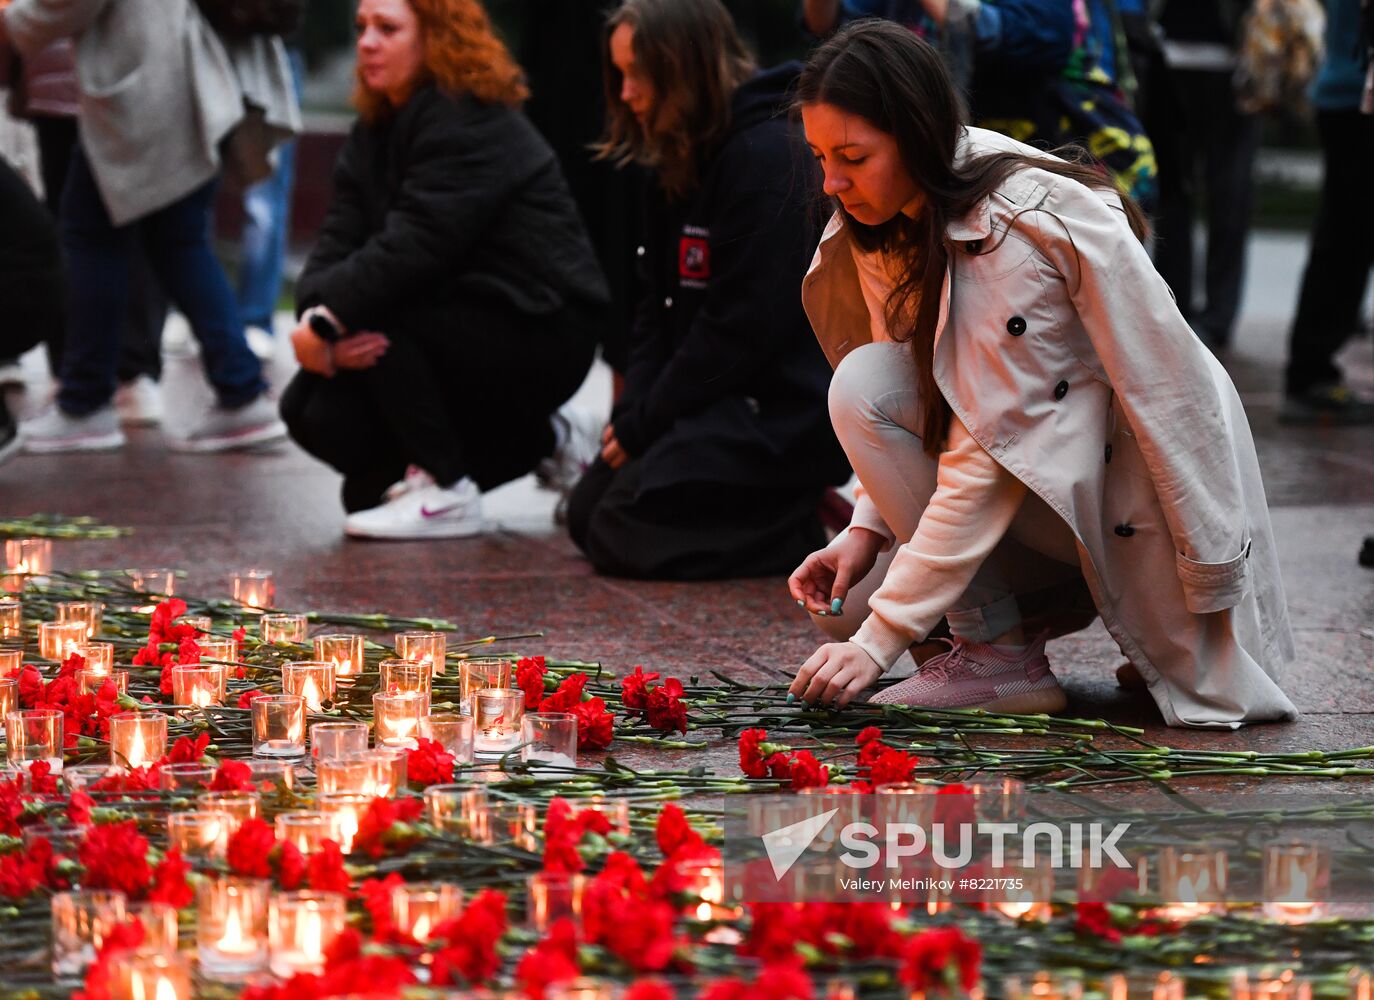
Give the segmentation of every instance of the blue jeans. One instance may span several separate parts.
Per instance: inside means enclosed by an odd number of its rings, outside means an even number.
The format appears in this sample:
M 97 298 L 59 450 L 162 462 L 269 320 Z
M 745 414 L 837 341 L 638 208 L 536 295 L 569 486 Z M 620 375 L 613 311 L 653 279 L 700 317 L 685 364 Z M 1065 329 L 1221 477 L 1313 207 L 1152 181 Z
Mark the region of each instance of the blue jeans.
M 177 308 L 186 316 L 201 347 L 206 374 L 223 406 L 234 407 L 248 403 L 266 389 L 258 359 L 247 346 L 232 289 L 210 245 L 210 225 L 215 182 L 211 182 L 133 224 L 117 227 L 112 222 L 80 146 L 74 150 L 62 201 L 61 232 L 70 278 L 68 335 L 60 375 L 59 407 L 70 415 L 81 416 L 108 404 L 114 393 L 131 292 L 130 265 L 133 238 L 141 236 L 148 263 Z
M 294 174 L 295 140 L 278 146 L 276 166 L 271 176 L 246 190 L 243 197 L 245 219 L 242 233 L 238 296 L 240 310 L 245 325 L 258 326 L 272 333 L 272 319 L 280 292 L 288 239 Z M 292 49 L 289 54 L 296 95 L 300 99 L 303 57 L 299 50 Z

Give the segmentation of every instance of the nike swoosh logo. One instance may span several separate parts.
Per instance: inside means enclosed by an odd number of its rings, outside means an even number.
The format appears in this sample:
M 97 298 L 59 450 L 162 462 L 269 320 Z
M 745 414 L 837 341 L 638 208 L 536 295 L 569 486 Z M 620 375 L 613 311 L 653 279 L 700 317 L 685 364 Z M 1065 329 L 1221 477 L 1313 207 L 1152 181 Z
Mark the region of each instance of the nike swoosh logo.
M 421 512 L 422 516 L 426 518 L 433 518 L 447 513 L 457 509 L 457 505 L 448 507 L 432 510 L 422 505 Z

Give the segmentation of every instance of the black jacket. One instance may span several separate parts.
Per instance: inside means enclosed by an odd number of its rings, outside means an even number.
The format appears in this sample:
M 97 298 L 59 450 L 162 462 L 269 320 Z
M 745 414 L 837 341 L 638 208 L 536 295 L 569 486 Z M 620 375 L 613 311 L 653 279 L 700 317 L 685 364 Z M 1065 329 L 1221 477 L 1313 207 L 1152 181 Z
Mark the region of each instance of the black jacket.
M 845 481 L 850 472 L 829 424 L 826 398 L 831 374 L 801 306 L 800 287 L 818 237 L 816 168 L 786 110 L 787 92 L 800 67 L 792 63 L 762 72 L 739 88 L 732 102 L 732 125 L 724 142 L 704 160 L 694 192 L 672 204 L 659 193 L 651 198 L 643 257 L 646 289 L 637 314 L 624 395 L 612 419 L 617 439 L 632 457 L 649 454 L 642 480 L 647 488 L 688 480 L 770 486 L 820 485 Z
M 374 124 L 356 122 L 336 164 L 333 196 L 322 231 L 296 288 L 297 307 L 325 303 L 348 329 L 391 330 L 398 314 L 414 311 L 433 316 L 435 308 L 478 295 L 505 301 L 523 314 L 552 315 L 570 301 L 597 303 L 608 301 L 606 285 L 552 150 L 518 110 L 483 103 L 470 96 L 450 97 L 429 84 L 418 91 L 396 114 Z

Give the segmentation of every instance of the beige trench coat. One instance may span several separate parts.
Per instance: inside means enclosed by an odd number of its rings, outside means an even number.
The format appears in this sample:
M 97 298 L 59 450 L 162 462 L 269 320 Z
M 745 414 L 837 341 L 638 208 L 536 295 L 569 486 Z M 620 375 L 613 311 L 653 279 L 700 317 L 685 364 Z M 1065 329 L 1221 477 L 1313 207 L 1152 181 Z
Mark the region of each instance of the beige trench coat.
M 1240 399 L 1223 368 L 1195 337 L 1126 221 L 1120 199 L 1037 168 L 1018 170 L 992 196 L 946 231 L 951 251 L 934 351 L 934 376 L 943 395 L 977 442 L 1053 509 L 1075 534 L 1082 571 L 1104 624 L 1145 680 L 1169 726 L 1236 727 L 1241 723 L 1292 718 L 1298 713 L 1276 682 L 1294 647 L 1257 457 Z M 831 366 L 872 337 L 849 241 L 836 217 L 827 227 L 803 286 L 803 302 Z M 959 148 L 960 157 L 1009 149 L 1045 155 L 985 129 L 969 128 Z
M 11 41 L 29 59 L 54 40 L 75 37 L 80 140 L 113 223 L 122 226 L 179 200 L 231 167 L 242 183 L 263 178 L 270 170 L 267 155 L 272 146 L 300 130 L 300 115 L 284 47 L 278 38 L 258 37 L 227 47 L 200 14 L 193 0 L 15 0 L 3 13 Z

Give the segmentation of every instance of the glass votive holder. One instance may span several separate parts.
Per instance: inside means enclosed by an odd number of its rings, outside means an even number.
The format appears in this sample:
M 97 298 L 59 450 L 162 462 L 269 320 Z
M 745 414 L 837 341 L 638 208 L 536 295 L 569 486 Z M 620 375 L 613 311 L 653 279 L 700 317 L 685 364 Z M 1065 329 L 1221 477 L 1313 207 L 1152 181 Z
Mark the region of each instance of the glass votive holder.
M 262 638 L 265 643 L 303 643 L 307 641 L 308 633 L 308 617 L 302 614 L 264 614 L 261 619 Z
M 558 872 L 539 872 L 529 876 L 527 883 L 527 903 L 526 912 L 529 925 L 538 932 L 545 932 L 555 921 L 565 918 L 580 922 L 583 894 L 588 880 L 581 874 Z
M 392 891 L 392 920 L 395 927 L 421 944 L 428 942 L 432 929 L 452 917 L 457 915 L 461 907 L 463 894 L 461 888 L 454 884 L 438 882 L 419 882 L 396 885 Z
M 114 659 L 114 644 L 109 642 L 87 642 L 77 646 L 75 651 L 85 662 L 84 670 L 99 673 L 109 674 L 113 669 Z
M 1206 847 L 1188 848 L 1164 847 L 1158 855 L 1159 880 L 1158 895 L 1165 902 L 1158 912 L 1165 919 L 1184 922 L 1203 916 L 1225 912 L 1227 873 L 1227 856 L 1224 850 Z
M 144 940 L 137 950 L 146 953 L 172 953 L 178 950 L 178 928 L 177 909 L 169 903 L 144 901 L 139 903 L 126 904 L 129 918 L 142 924 L 144 932 Z
M 307 711 L 318 713 L 324 711 L 325 705 L 333 702 L 335 694 L 335 680 L 333 663 L 321 661 L 297 661 L 282 663 L 282 685 L 284 693 L 299 695 L 305 702 Z
M 316 792 L 316 808 L 328 817 L 331 823 L 330 838 L 337 841 L 343 854 L 351 853 L 353 840 L 358 830 L 360 820 L 372 800 L 372 796 L 354 792 Z
M 488 803 L 486 825 L 482 842 L 494 844 L 508 844 L 527 851 L 536 851 L 538 844 L 539 811 L 534 803 L 492 798 Z
M 114 670 L 107 672 L 98 672 L 87 670 L 80 670 L 77 675 L 79 688 L 82 694 L 94 694 L 99 695 L 107 683 L 113 685 L 115 695 L 126 695 L 128 690 L 129 672 L 125 670 Z
M 257 971 L 266 966 L 269 883 L 265 880 L 226 877 L 202 880 L 197 889 L 197 953 L 202 968 L 209 977 L 234 976 Z
M 309 728 L 310 733 L 311 755 L 318 760 L 325 760 L 345 756 L 368 749 L 368 728 L 365 722 L 347 722 L 320 722 L 311 724 Z
M 1042 971 L 1027 975 L 1009 976 L 1004 979 L 1001 996 L 1007 1000 L 1082 1000 L 1083 992 L 1083 983 L 1080 979 L 1047 971 Z
M 319 759 L 316 766 L 317 788 L 319 792 L 351 792 L 373 796 L 377 795 L 376 782 L 376 766 L 365 750 L 346 756 Z
M 273 607 L 275 599 L 275 584 L 272 570 L 254 568 L 240 571 L 232 577 L 231 594 L 234 600 L 246 607 L 265 609 Z
M 1324 917 L 1330 892 L 1331 856 L 1327 848 L 1320 844 L 1291 841 L 1265 844 L 1263 859 L 1263 911 L 1269 919 L 1288 924 L 1304 923 Z
M 419 736 L 439 744 L 449 753 L 453 755 L 455 764 L 473 762 L 473 720 L 471 716 L 452 714 L 427 714 L 420 719 L 418 727 Z
M 305 701 L 298 695 L 290 694 L 260 696 L 251 702 L 254 754 L 267 757 L 299 757 L 305 754 Z
M 158 711 L 134 711 L 118 713 L 110 717 L 110 745 L 111 763 L 125 769 L 135 769 L 153 764 L 166 754 L 168 735 L 168 716 Z
M 229 638 L 202 636 L 196 640 L 199 647 L 201 663 L 215 662 L 221 665 L 235 663 L 238 659 L 238 644 L 236 640 Z
M 6 540 L 4 544 L 5 566 L 5 573 L 16 575 L 45 576 L 52 571 L 52 540 L 44 538 L 19 538 Z M 20 579 L 18 589 L 23 590 L 23 580 Z
M 743 912 L 740 908 L 726 905 L 726 882 L 724 865 L 719 861 L 704 861 L 700 859 L 688 859 L 674 866 L 684 895 L 688 897 L 686 912 L 703 922 L 737 919 Z
M 389 694 L 421 693 L 429 696 L 432 689 L 432 669 L 429 665 L 401 659 L 383 659 L 379 665 L 379 692 Z
M 87 641 L 87 626 L 82 622 L 43 622 L 38 625 L 39 655 L 44 659 L 56 661 L 65 661 L 70 654 Z
M 157 597 L 170 597 L 176 592 L 178 570 L 160 567 L 147 569 L 130 569 L 123 571 L 129 582 L 129 586 L 137 592 Z
M 176 952 L 145 952 L 137 950 L 115 956 L 110 963 L 109 994 L 110 1000 L 192 1000 L 193 995 L 190 963 L 186 957 Z
M 419 719 L 428 713 L 429 699 L 428 694 L 417 692 L 409 692 L 401 694 L 373 694 L 375 737 L 378 745 L 409 747 L 415 748 Z
M 482 688 L 473 694 L 474 718 L 474 756 L 488 758 L 498 757 L 519 747 L 521 736 L 521 727 L 524 711 L 524 692 L 517 688 Z
M 0 598 L 0 638 L 19 638 L 22 633 L 22 602 L 15 598 Z
M 79 890 L 55 893 L 51 900 L 51 956 L 53 973 L 60 980 L 69 981 L 80 977 L 95 958 L 106 936 L 126 919 L 126 898 L 123 893 L 103 890 Z
M 566 768 L 575 768 L 578 733 L 576 716 L 570 713 L 555 713 L 526 713 L 523 717 L 520 741 L 522 761 Z
M 325 953 L 345 927 L 346 897 L 340 894 L 297 891 L 274 893 L 269 901 L 269 968 L 275 975 L 288 978 L 299 973 L 320 974 L 323 970 Z
M 319 851 L 324 840 L 332 838 L 332 825 L 330 816 L 320 811 L 292 811 L 278 814 L 275 819 L 275 835 L 277 840 L 294 844 L 303 855 L 309 855 Z
M 253 791 L 208 790 L 198 793 L 196 800 L 201 809 L 222 812 L 228 819 L 228 836 L 232 837 L 244 822 L 258 817 L 260 812 L 260 793 Z
M 1047 853 L 1043 852 L 1028 860 L 1017 851 L 1009 850 L 1005 853 L 1002 866 L 990 869 L 989 882 L 996 883 L 998 887 L 986 889 L 986 900 L 992 909 L 1013 920 L 1024 921 L 1042 921 L 1049 918 L 1054 885 L 1054 871 Z
M 406 788 L 408 780 L 408 751 L 405 747 L 379 746 L 360 754 L 372 762 L 374 769 L 374 796 L 391 797 Z
M 444 675 L 445 665 L 447 638 L 445 633 L 430 631 L 406 631 L 396 635 L 394 648 L 397 658 L 427 665 L 433 674 Z
M 610 825 L 611 832 L 628 836 L 631 832 L 630 815 L 630 805 L 628 799 L 620 797 L 608 797 L 597 794 L 585 799 L 569 800 L 574 809 L 595 811 L 605 817 Z
M 0 677 L 7 677 L 10 673 L 19 671 L 23 664 L 23 648 L 8 648 L 0 650 Z
M 363 637 L 358 635 L 344 634 L 317 635 L 313 641 L 315 659 L 333 664 L 335 678 L 353 677 L 362 672 L 365 662 Z
M 619 1000 L 623 990 L 622 985 L 613 980 L 591 976 L 583 976 L 550 984 L 544 991 L 544 1000 Z
M 18 694 L 18 679 L 13 677 L 0 676 L 0 720 L 6 717 L 16 709 L 19 703 Z
M 169 847 L 177 849 L 186 860 L 219 858 L 224 856 L 229 835 L 229 818 L 219 810 L 199 809 L 185 812 L 170 813 L 167 817 L 168 839 Z
M 100 633 L 103 618 L 104 604 L 96 601 L 63 601 L 55 605 L 58 622 L 79 623 L 85 628 L 85 640 L 90 640 Z
M 223 703 L 227 687 L 224 667 L 217 665 L 177 665 L 171 669 L 172 697 L 175 705 L 193 708 L 202 708 Z
M 208 615 L 195 615 L 183 614 L 176 619 L 177 624 L 191 627 L 196 630 L 196 641 L 199 642 L 200 638 L 209 633 L 213 627 L 213 618 Z
M 249 767 L 252 781 L 258 790 L 270 794 L 280 791 L 290 791 L 294 784 L 294 767 L 290 760 L 278 758 L 263 758 L 259 757 L 241 761 Z
M 87 830 L 81 826 L 54 826 L 46 824 L 25 825 L 21 832 L 22 845 L 25 852 L 32 851 L 39 839 L 46 840 L 51 846 L 55 855 L 72 858 L 76 858 Z
M 119 771 L 107 764 L 82 764 L 64 767 L 62 774 L 62 780 L 69 796 L 77 792 L 90 792 L 90 787 L 102 779 Z
M 1237 970 L 1231 978 L 1231 1000 L 1312 1000 L 1311 982 L 1298 976 L 1293 969 L 1279 966 Z
M 201 791 L 213 781 L 216 771 L 216 767 L 198 763 L 174 763 L 164 765 L 158 769 L 159 786 L 162 791 Z
M 434 784 L 425 789 L 423 795 L 427 814 L 431 825 L 443 832 L 454 834 L 468 840 L 483 841 L 487 840 L 488 818 L 488 790 L 485 784 L 471 783 Z
M 487 688 L 505 689 L 511 687 L 512 665 L 510 660 L 497 658 L 473 658 L 460 661 L 460 691 L 462 701 L 468 702 L 477 690 Z
M 1185 982 L 1182 977 L 1168 971 L 1137 971 L 1126 973 L 1113 973 L 1106 978 L 1104 991 L 1107 1000 L 1185 1000 Z
M 8 764 L 11 768 L 27 771 L 30 765 L 38 760 L 48 762 L 54 774 L 62 770 L 64 746 L 64 716 L 61 711 L 52 709 L 13 710 L 5 715 L 6 747 Z

